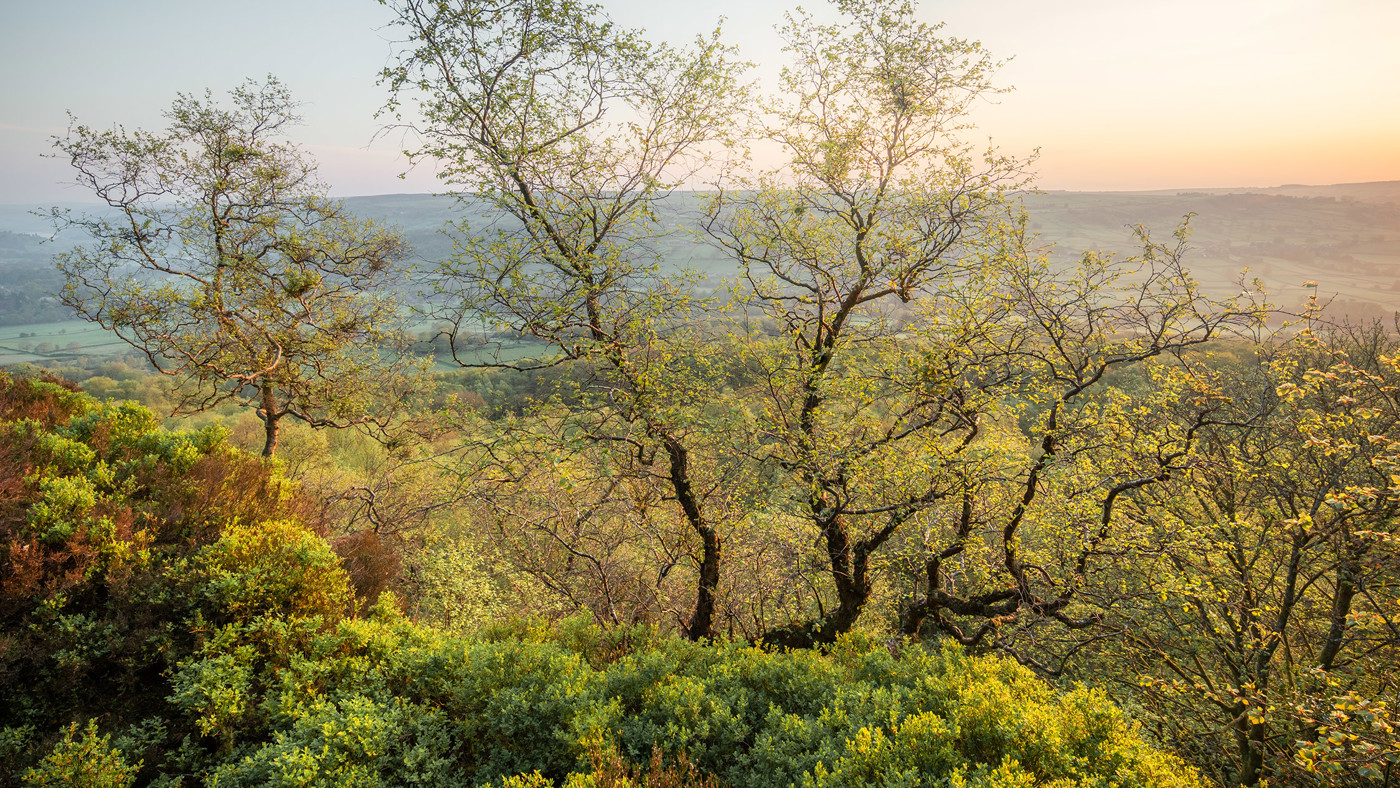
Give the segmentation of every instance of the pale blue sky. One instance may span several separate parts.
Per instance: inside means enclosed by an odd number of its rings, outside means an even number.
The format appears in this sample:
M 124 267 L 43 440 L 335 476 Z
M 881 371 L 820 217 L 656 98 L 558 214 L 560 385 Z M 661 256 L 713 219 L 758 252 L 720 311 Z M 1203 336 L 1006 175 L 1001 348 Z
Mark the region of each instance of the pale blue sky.
M 978 112 L 979 125 L 1010 153 L 1042 149 L 1038 170 L 1042 188 L 1125 189 L 1325 183 L 1400 179 L 1400 1 L 1386 0 L 925 0 L 919 13 L 929 20 L 944 19 L 950 35 L 979 39 L 998 57 L 1015 57 L 1000 76 L 1016 90 Z M 63 133 L 67 109 L 92 126 L 160 127 L 160 112 L 181 91 L 226 90 L 246 78 L 276 73 L 303 103 L 306 122 L 294 135 L 320 160 L 322 176 L 339 195 L 433 190 L 435 182 L 427 171 L 398 180 L 403 163 L 391 138 L 370 144 L 378 125 L 372 116 L 385 97 L 374 78 L 389 56 L 386 10 L 371 0 L 244 0 L 234 3 L 193 0 L 0 0 L 0 79 L 0 203 L 43 203 L 83 197 L 74 187 L 64 187 L 66 165 L 41 158 L 49 135 Z M 727 15 L 727 36 L 770 73 L 779 56 L 772 29 L 789 4 L 764 0 L 712 0 L 680 6 L 656 0 L 612 0 L 603 3 L 622 24 L 646 26 L 658 37 L 685 40 Z

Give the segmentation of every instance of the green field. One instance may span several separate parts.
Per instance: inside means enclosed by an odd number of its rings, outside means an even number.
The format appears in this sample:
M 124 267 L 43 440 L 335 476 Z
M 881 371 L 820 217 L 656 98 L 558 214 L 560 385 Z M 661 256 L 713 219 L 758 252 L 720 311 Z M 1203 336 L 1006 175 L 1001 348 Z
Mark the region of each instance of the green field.
M 91 323 L 79 320 L 0 327 L 0 365 L 28 362 L 46 364 L 76 360 L 80 357 L 118 355 L 131 351 L 131 347 L 113 334 Z

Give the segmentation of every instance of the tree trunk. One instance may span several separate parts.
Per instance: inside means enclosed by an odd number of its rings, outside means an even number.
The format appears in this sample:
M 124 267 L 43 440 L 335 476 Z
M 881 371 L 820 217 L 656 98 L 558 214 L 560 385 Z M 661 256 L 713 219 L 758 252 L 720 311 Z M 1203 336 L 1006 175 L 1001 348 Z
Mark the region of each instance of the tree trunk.
M 1251 722 L 1246 707 L 1237 705 L 1233 710 L 1238 715 L 1235 722 L 1237 751 L 1240 759 L 1240 767 L 1239 782 L 1245 786 L 1258 786 L 1263 776 L 1265 727 L 1263 723 Z
M 263 386 L 262 391 L 262 406 L 258 411 L 259 417 L 264 421 L 265 435 L 265 441 L 262 456 L 270 459 L 274 454 L 278 443 L 280 414 L 277 410 L 274 392 L 271 386 Z
M 1358 590 L 1354 580 L 1360 571 L 1360 567 L 1356 561 L 1347 560 L 1339 567 L 1331 614 L 1331 621 L 1328 636 L 1318 660 L 1319 667 L 1325 671 L 1331 671 L 1343 645 L 1347 623 L 1353 600 Z
M 712 637 L 714 611 L 720 575 L 720 563 L 722 542 L 715 529 L 706 522 L 699 501 L 689 480 L 688 465 L 688 451 L 675 436 L 666 434 L 663 441 L 669 457 L 669 475 L 673 490 L 690 525 L 702 540 L 702 558 L 698 580 L 695 608 L 685 633 L 689 640 L 699 640 Z
M 691 640 L 699 640 L 713 636 L 713 620 L 720 573 L 721 540 L 713 528 L 706 528 L 701 531 L 703 553 L 698 582 L 695 610 L 686 631 L 687 637 Z
M 866 559 L 869 545 L 860 542 L 853 551 L 845 525 L 839 517 L 828 524 L 825 532 L 831 575 L 837 592 L 838 606 L 834 611 L 814 621 L 782 627 L 764 634 L 762 641 L 765 645 L 786 648 L 807 648 L 834 643 L 838 636 L 851 630 L 858 620 L 871 592 Z

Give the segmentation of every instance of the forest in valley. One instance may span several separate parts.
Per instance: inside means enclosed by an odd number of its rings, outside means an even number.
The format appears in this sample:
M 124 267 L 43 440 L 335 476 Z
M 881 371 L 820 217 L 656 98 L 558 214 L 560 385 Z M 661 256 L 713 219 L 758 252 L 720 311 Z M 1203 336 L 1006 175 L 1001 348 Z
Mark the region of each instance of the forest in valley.
M 1400 662 L 1400 333 L 1379 292 L 1400 234 L 1393 183 L 1241 194 L 1085 195 L 1034 192 L 1034 162 L 969 142 L 973 107 L 1000 92 L 993 55 L 918 19 L 910 2 L 835 0 L 841 21 L 826 25 L 795 9 L 781 31 L 789 60 L 776 86 L 761 90 L 719 30 L 676 48 L 610 22 L 601 7 L 551 0 L 387 0 L 401 45 L 381 76 L 385 122 L 408 131 L 409 159 L 438 166 L 446 195 L 332 199 L 296 140 L 297 100 L 275 77 L 173 100 L 161 131 L 74 124 L 53 146 L 100 207 L 52 208 L 48 246 L 22 231 L 0 233 L 11 277 L 0 294 L 0 662 L 0 784 L 40 786 L 977 786 L 1389 786 L 1400 782 L 1396 677 Z M 745 155 L 761 143 L 782 151 L 781 161 Z M 1328 259 L 1332 281 L 1302 281 Z

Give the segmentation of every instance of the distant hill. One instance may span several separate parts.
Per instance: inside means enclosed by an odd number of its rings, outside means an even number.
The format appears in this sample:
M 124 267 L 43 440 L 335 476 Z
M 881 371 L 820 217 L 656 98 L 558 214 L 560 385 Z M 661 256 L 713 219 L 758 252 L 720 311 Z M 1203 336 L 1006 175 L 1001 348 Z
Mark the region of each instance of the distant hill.
M 1194 214 L 1190 266 L 1203 285 L 1216 294 L 1238 292 L 1237 279 L 1244 268 L 1267 283 L 1277 303 L 1292 306 L 1307 295 L 1303 282 L 1317 281 L 1319 293 L 1335 299 L 1337 307 L 1357 316 L 1381 316 L 1400 310 L 1400 180 L 1371 183 L 1124 192 L 1039 192 L 1022 197 L 1033 228 L 1061 261 L 1073 260 L 1086 248 L 1131 254 L 1135 246 L 1129 226 L 1142 223 L 1164 240 L 1186 214 Z M 474 231 L 489 229 L 499 218 L 445 195 L 398 194 L 346 198 L 344 203 L 358 215 L 377 218 L 402 229 L 415 250 L 415 265 L 426 267 L 452 254 L 452 239 L 443 231 L 451 221 L 463 221 Z M 734 272 L 733 263 L 695 232 L 699 195 L 680 192 L 660 206 L 660 219 L 673 230 L 658 242 L 665 263 L 701 272 L 714 286 Z M 29 206 L 0 206 L 0 231 L 48 234 L 48 222 L 28 213 Z M 7 251 L 0 247 L 0 272 L 18 273 L 16 267 L 4 265 Z M 22 255 L 32 266 L 33 250 L 25 241 Z
M 1065 258 L 1087 248 L 1130 253 L 1133 249 L 1130 225 L 1144 224 L 1158 237 L 1166 240 L 1181 218 L 1192 213 L 1190 269 L 1210 291 L 1220 294 L 1239 291 L 1234 283 L 1244 269 L 1263 280 L 1278 304 L 1293 307 L 1310 292 L 1303 283 L 1317 281 L 1319 295 L 1334 300 L 1334 309 L 1358 317 L 1383 317 L 1400 309 L 1400 181 L 1328 186 L 1289 186 L 1266 189 L 1226 189 L 1144 192 L 1045 192 L 1024 198 L 1033 228 Z
M 1274 196 L 1303 197 L 1327 197 L 1343 200 L 1354 200 L 1367 202 L 1400 203 L 1400 181 L 1376 181 L 1372 182 L 1326 185 L 1311 185 L 1291 184 L 1273 187 L 1244 187 L 1199 189 L 1189 190 L 1193 193 L 1216 194 L 1262 194 Z M 1157 194 L 1180 193 L 1180 190 L 1161 190 L 1137 193 L 1143 194 Z
M 422 194 L 399 194 L 345 198 L 344 204 L 359 216 L 379 218 L 400 229 L 413 247 L 416 259 L 429 262 L 444 259 L 452 253 L 452 239 L 444 230 L 450 222 L 464 222 L 472 232 L 487 232 L 503 219 L 483 207 L 463 203 L 453 196 Z M 700 214 L 698 194 L 682 192 L 672 195 L 657 210 L 659 221 L 670 230 L 658 242 L 664 260 L 670 265 L 696 270 L 707 276 L 718 279 L 733 272 L 733 263 L 718 250 L 707 244 L 697 233 L 697 222 Z

